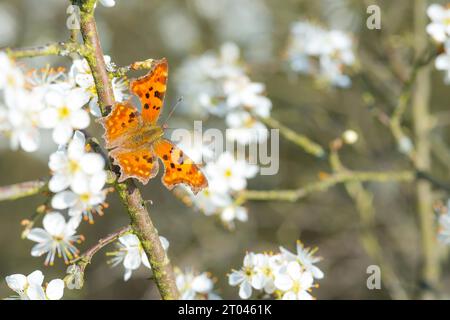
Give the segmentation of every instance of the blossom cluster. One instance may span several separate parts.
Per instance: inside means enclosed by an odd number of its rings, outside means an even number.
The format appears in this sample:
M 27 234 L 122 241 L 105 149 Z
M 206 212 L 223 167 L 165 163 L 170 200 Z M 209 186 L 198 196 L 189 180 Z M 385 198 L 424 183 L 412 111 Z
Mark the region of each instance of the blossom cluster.
M 185 99 L 190 108 L 194 108 L 204 115 L 209 114 L 224 118 L 230 133 L 228 137 L 242 144 L 259 143 L 267 140 L 268 135 L 267 128 L 256 118 L 269 116 L 272 105 L 271 101 L 265 96 L 265 84 L 251 81 L 246 72 L 246 67 L 240 60 L 240 49 L 233 43 L 224 43 L 221 48 L 219 54 L 208 52 L 198 57 L 189 58 L 178 70 L 175 77 L 178 91 Z
M 92 152 L 87 152 L 86 140 L 84 134 L 77 130 L 67 146 L 60 146 L 59 150 L 50 155 L 49 167 L 52 172 L 52 177 L 49 182 L 49 190 L 55 194 L 52 199 L 51 204 L 54 209 L 61 210 L 68 209 L 68 216 L 79 221 L 82 217 L 93 224 L 93 217 L 92 213 L 96 212 L 101 215 L 108 189 L 104 189 L 107 178 L 107 174 L 105 170 L 105 160 L 100 154 Z
M 9 58 L 7 54 L 0 52 L 0 132 L 9 137 L 12 149 L 22 148 L 25 152 L 35 152 L 40 147 L 40 129 L 51 129 L 53 141 L 58 145 L 66 145 L 72 137 L 74 131 L 87 128 L 91 122 L 86 105 L 89 101 L 90 111 L 95 115 L 100 115 L 98 106 L 93 78 L 85 59 L 75 59 L 69 72 L 65 72 L 63 68 L 55 69 L 48 67 L 39 70 L 27 71 Z M 119 102 L 127 97 L 123 92 L 126 88 L 124 79 L 113 79 L 115 97 Z M 109 63 L 109 57 L 105 56 L 105 61 Z
M 114 267 L 122 263 L 125 269 L 124 277 L 124 281 L 128 281 L 131 277 L 133 271 L 137 270 L 141 265 L 141 264 L 151 270 L 151 266 L 147 256 L 137 236 L 130 233 L 131 234 L 126 234 L 120 237 L 116 243 L 117 249 L 116 251 L 107 254 L 114 257 L 108 262 Z M 167 251 L 169 247 L 169 242 L 165 237 L 160 236 L 161 244 L 165 251 Z
M 246 208 L 237 202 L 238 194 L 247 188 L 248 179 L 255 177 L 259 169 L 258 165 L 250 164 L 244 159 L 236 158 L 232 153 L 225 151 L 216 158 L 208 160 L 204 168 L 204 172 L 208 179 L 208 188 L 204 189 L 195 195 L 189 190 L 185 188 L 189 196 L 191 203 L 206 216 L 217 216 L 227 229 L 234 229 L 236 221 L 245 222 L 248 220 L 248 213 Z M 194 148 L 183 148 L 188 156 L 197 155 L 203 151 L 203 154 L 209 154 L 208 150 L 205 146 L 200 152 Z
M 136 270 L 142 265 L 151 270 L 151 266 L 147 256 L 137 236 L 131 233 L 119 237 L 116 243 L 117 249 L 107 254 L 113 258 L 108 262 L 114 267 L 121 264 L 125 267 L 124 281 L 128 281 L 132 277 L 132 272 Z M 214 282 L 210 274 L 206 272 L 199 274 L 190 269 L 183 271 L 179 268 L 175 268 L 176 280 L 176 284 L 180 293 L 180 298 L 184 300 L 198 300 L 202 299 L 213 300 L 221 298 L 213 292 Z M 164 237 L 160 236 L 160 240 L 163 248 L 167 252 L 169 245 L 169 241 Z
M 78 256 L 79 251 L 74 245 L 84 240 L 83 236 L 77 234 L 77 229 L 83 217 L 93 224 L 93 212 L 102 213 L 107 191 L 104 187 L 107 175 L 104 169 L 105 162 L 101 155 L 86 151 L 85 137 L 80 131 L 76 131 L 73 137 L 67 146 L 60 146 L 59 150 L 50 156 L 49 166 L 53 174 L 49 182 L 48 187 L 51 192 L 55 193 L 51 201 L 51 206 L 56 210 L 67 210 L 68 216 L 67 220 L 61 212 L 53 211 L 45 214 L 43 221 L 43 228 L 33 228 L 26 234 L 26 238 L 37 243 L 31 250 L 31 255 L 37 257 L 47 254 L 44 265 L 53 265 L 56 256 L 63 258 L 66 264 Z
M 224 119 L 227 130 L 226 138 L 243 145 L 255 144 L 265 142 L 268 137 L 268 131 L 264 124 L 257 119 L 270 116 L 272 105 L 271 101 L 264 95 L 265 87 L 263 83 L 252 82 L 246 72 L 246 67 L 241 61 L 239 48 L 233 43 L 226 43 L 221 46 L 219 54 L 208 52 L 198 57 L 188 59 L 176 72 L 176 80 L 178 91 L 186 99 L 190 107 L 196 107 L 204 114 L 213 115 Z M 235 228 L 235 221 L 247 221 L 248 217 L 246 208 L 236 203 L 236 196 L 247 187 L 247 180 L 256 176 L 259 169 L 257 165 L 249 164 L 241 154 L 228 151 L 219 154 L 208 145 L 192 143 L 188 145 L 182 145 L 183 150 L 197 163 L 206 162 L 204 171 L 208 179 L 209 188 L 201 191 L 198 195 L 191 194 L 192 203 L 205 214 L 219 216 L 221 221 L 229 228 Z
M 180 293 L 180 299 L 185 300 L 218 300 L 222 298 L 214 292 L 214 281 L 209 273 L 205 272 L 199 274 L 190 269 L 185 270 L 184 273 L 180 268 L 175 268 L 176 282 L 177 287 Z
M 438 44 L 443 46 L 443 52 L 436 58 L 435 62 L 435 66 L 437 70 L 445 71 L 444 81 L 448 84 L 450 84 L 450 8 L 437 4 L 431 4 L 427 10 L 427 14 L 431 21 L 427 26 L 426 31 Z
M 64 281 L 60 279 L 55 279 L 51 281 L 43 286 L 44 276 L 41 271 L 37 270 L 27 276 L 20 274 L 11 275 L 6 277 L 6 283 L 10 289 L 17 293 L 17 296 L 12 296 L 8 299 L 33 300 L 58 300 L 62 298 L 64 291 Z
M 337 87 L 346 88 L 351 85 L 351 78 L 345 73 L 355 65 L 354 42 L 351 36 L 344 32 L 339 30 L 328 30 L 320 26 L 307 21 L 298 21 L 291 24 L 290 34 L 286 51 L 286 59 L 289 63 L 290 68 L 295 72 L 314 76 L 319 82 L 323 82 Z
M 243 263 L 243 267 L 239 270 L 234 270 L 229 276 L 229 284 L 232 286 L 239 286 L 239 296 L 243 299 L 247 299 L 251 297 L 254 289 L 258 293 L 263 297 L 273 297 L 277 299 L 296 300 L 309 300 L 314 299 L 310 293 L 313 288 L 318 286 L 314 284 L 314 279 L 322 279 L 325 274 L 315 265 L 322 258 L 314 256 L 316 249 L 312 250 L 304 247 L 300 241 L 297 241 L 297 254 L 292 253 L 281 246 L 278 254 L 266 253 L 256 253 L 250 252 L 246 254 Z
M 48 184 L 49 191 L 54 194 L 51 200 L 51 212 L 47 213 L 43 220 L 43 228 L 34 228 L 28 231 L 25 237 L 37 243 L 30 252 L 34 257 L 46 254 L 45 265 L 52 265 L 56 256 L 63 258 L 66 263 L 78 255 L 78 250 L 74 244 L 83 240 L 82 236 L 75 235 L 82 217 L 92 223 L 94 213 L 102 214 L 107 191 L 105 187 L 107 175 L 103 156 L 91 151 L 84 135 L 80 130 L 87 128 L 91 122 L 89 111 L 95 116 L 100 116 L 93 76 L 85 59 L 75 59 L 68 73 L 62 68 L 55 69 L 48 67 L 38 70 L 27 71 L 4 53 L 0 53 L 0 132 L 9 137 L 12 148 L 21 147 L 24 151 L 31 152 L 36 151 L 40 144 L 40 134 L 43 129 L 51 129 L 54 143 L 58 146 L 56 151 L 50 155 L 49 164 L 52 176 Z M 115 97 L 119 101 L 127 98 L 124 79 L 113 79 Z M 109 68 L 113 67 L 108 56 L 103 57 Z M 57 210 L 67 210 L 68 215 L 67 219 Z

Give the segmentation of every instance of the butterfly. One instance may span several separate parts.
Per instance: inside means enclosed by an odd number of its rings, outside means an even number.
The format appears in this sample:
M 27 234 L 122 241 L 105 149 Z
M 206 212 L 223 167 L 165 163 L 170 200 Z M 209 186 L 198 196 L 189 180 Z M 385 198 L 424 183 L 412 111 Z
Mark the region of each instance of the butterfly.
M 109 154 L 113 161 L 120 169 L 120 176 L 118 181 L 122 182 L 129 178 L 134 178 L 145 184 L 157 175 L 159 168 L 158 157 L 162 162 L 165 170 L 161 181 L 169 190 L 179 184 L 187 184 L 195 194 L 208 186 L 207 179 L 198 166 L 178 147 L 168 139 L 163 138 L 164 128 L 156 123 L 163 108 L 163 102 L 167 86 L 168 72 L 168 62 L 165 58 L 155 61 L 147 74 L 130 82 L 130 91 L 138 97 L 142 107 L 141 112 L 132 104 L 131 99 L 124 102 L 118 102 L 113 105 L 110 113 L 99 120 L 105 130 L 103 137 L 106 143 L 106 148 L 110 149 Z

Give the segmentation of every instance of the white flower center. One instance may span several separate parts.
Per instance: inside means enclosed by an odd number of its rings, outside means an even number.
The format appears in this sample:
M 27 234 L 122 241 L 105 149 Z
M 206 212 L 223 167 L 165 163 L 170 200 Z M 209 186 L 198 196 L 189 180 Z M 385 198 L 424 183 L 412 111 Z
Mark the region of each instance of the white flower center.
M 245 276 L 249 278 L 253 276 L 254 272 L 253 268 L 249 267 L 245 267 L 243 271 L 245 275 Z
M 70 160 L 68 167 L 70 173 L 73 174 L 77 172 L 80 168 L 80 167 L 77 161 L 73 160 Z
M 80 200 L 85 203 L 89 202 L 90 196 L 90 194 L 89 193 L 85 193 L 80 195 Z
M 7 84 L 12 87 L 14 87 L 16 85 L 16 81 L 14 75 L 10 74 L 7 77 Z
M 58 109 L 58 116 L 60 120 L 65 119 L 69 117 L 70 115 L 70 110 L 67 106 L 63 106 Z
M 224 175 L 227 179 L 228 178 L 232 176 L 232 170 L 229 168 L 225 170 Z
M 298 281 L 294 281 L 293 284 L 293 286 L 291 290 L 296 293 L 298 294 L 298 293 L 302 291 L 302 287 L 300 282 Z
M 245 120 L 244 125 L 247 128 L 252 128 L 254 126 L 255 122 L 256 122 L 254 118 L 250 117 L 249 117 Z

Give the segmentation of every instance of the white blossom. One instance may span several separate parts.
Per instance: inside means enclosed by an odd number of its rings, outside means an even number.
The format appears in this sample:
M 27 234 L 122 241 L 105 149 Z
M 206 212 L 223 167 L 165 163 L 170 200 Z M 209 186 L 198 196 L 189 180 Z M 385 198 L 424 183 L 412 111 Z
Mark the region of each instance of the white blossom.
M 189 269 L 184 272 L 177 268 L 175 268 L 176 280 L 176 284 L 179 291 L 181 300 L 217 300 L 221 298 L 213 292 L 214 286 L 214 282 L 211 278 L 210 274 L 206 272 L 199 274 L 195 273 L 194 271 Z
M 224 43 L 221 48 L 218 56 L 210 51 L 199 57 L 190 58 L 184 62 L 180 69 L 178 69 L 175 77 L 178 91 L 185 98 L 185 104 L 198 110 L 216 115 L 223 116 L 226 112 L 227 106 L 225 101 L 219 97 L 224 96 L 224 92 L 223 84 L 226 79 L 239 76 L 244 74 L 244 70 L 239 63 L 239 49 L 234 43 Z
M 81 87 L 68 90 L 52 90 L 46 94 L 46 98 L 47 108 L 41 112 L 41 122 L 44 127 L 53 129 L 53 139 L 57 144 L 62 145 L 67 143 L 73 135 L 74 130 L 79 129 L 84 129 L 88 127 L 90 123 L 89 113 L 82 107 L 87 103 L 89 98 Z
M 95 212 L 103 216 L 103 206 L 106 198 L 107 190 L 102 189 L 106 181 L 106 173 L 102 171 L 102 173 L 92 177 L 88 177 L 84 180 L 80 180 L 73 184 L 72 190 L 68 190 L 57 193 L 52 199 L 52 207 L 59 210 L 69 209 L 69 216 L 80 219 L 83 217 L 92 224 L 93 222 L 93 218 L 92 213 Z
M 263 288 L 264 284 L 264 278 L 262 274 L 257 272 L 256 268 L 257 266 L 257 256 L 253 253 L 247 253 L 244 258 L 243 265 L 242 269 L 238 270 L 234 270 L 229 276 L 229 284 L 232 286 L 239 286 L 239 295 L 242 299 L 246 299 L 250 298 L 254 289 L 259 290 Z
M 227 138 L 238 142 L 245 145 L 252 143 L 262 143 L 267 140 L 268 136 L 268 130 L 264 124 L 259 121 L 249 113 L 245 111 L 237 111 L 231 112 L 226 116 L 226 122 L 229 128 L 227 131 Z
M 46 214 L 43 220 L 43 228 L 33 228 L 27 235 L 27 239 L 31 240 L 38 243 L 31 249 L 31 255 L 37 257 L 47 254 L 45 261 L 45 265 L 53 265 L 55 256 L 62 257 L 66 263 L 78 256 L 79 250 L 75 247 L 74 243 L 79 243 L 83 240 L 83 236 L 76 235 L 76 230 L 79 222 L 73 219 L 66 222 L 65 218 L 58 212 L 51 212 Z
M 13 60 L 11 60 L 5 52 L 0 52 L 0 90 L 4 90 L 5 98 L 10 94 L 14 94 L 15 90 L 19 89 L 23 89 L 25 82 L 25 77 L 22 70 L 18 67 Z
M 287 265 L 282 267 L 275 277 L 274 286 L 279 289 L 283 291 L 282 300 L 309 300 L 313 299 L 309 292 L 313 285 L 313 277 L 311 273 L 307 271 L 303 270 L 298 262 L 289 262 Z
M 88 222 L 93 223 L 92 211 L 103 215 L 103 208 L 108 189 L 103 189 L 106 183 L 107 175 L 104 169 L 105 161 L 102 156 L 96 153 L 86 151 L 85 140 L 84 134 L 77 130 L 66 148 L 64 146 L 50 156 L 49 166 L 52 171 L 53 175 L 49 182 L 49 189 L 56 193 L 52 199 L 52 207 L 59 210 L 69 209 L 69 216 L 79 219 L 83 216 Z
M 253 82 L 245 76 L 236 77 L 230 78 L 225 81 L 223 86 L 225 94 L 227 98 L 226 101 L 228 106 L 232 109 L 240 107 L 253 110 L 260 116 L 267 117 L 272 106 L 270 100 L 263 95 L 265 88 L 264 84 Z
M 247 210 L 245 207 L 239 206 L 233 204 L 228 206 L 221 211 L 220 216 L 221 219 L 223 223 L 231 229 L 235 229 L 235 221 L 237 221 L 246 222 L 248 219 L 248 215 Z
M 265 84 L 251 81 L 246 72 L 245 65 L 241 64 L 239 48 L 234 43 L 226 43 L 221 46 L 219 55 L 209 52 L 199 57 L 188 59 L 176 73 L 176 80 L 178 91 L 185 99 L 185 104 L 189 106 L 190 113 L 193 108 L 204 114 L 210 114 L 221 117 L 227 117 L 226 123 L 233 128 L 230 135 L 231 139 L 236 140 L 244 145 L 254 142 L 262 142 L 268 138 L 267 130 L 263 124 L 258 121 L 254 121 L 254 117 L 269 117 L 273 102 L 265 96 Z M 230 116 L 230 112 L 235 113 Z
M 91 70 L 86 59 L 75 59 L 69 72 L 69 76 L 72 81 L 81 88 L 88 97 L 89 103 L 89 107 L 91 114 L 97 117 L 101 117 L 101 112 L 98 103 L 97 91 Z M 114 78 L 112 81 L 113 93 L 117 102 L 126 100 L 128 97 L 127 90 L 128 92 L 128 87 L 127 83 L 124 79 Z M 112 64 L 110 56 L 105 55 L 104 58 L 107 68 L 112 69 Z
M 20 274 L 14 274 L 6 277 L 5 279 L 9 288 L 16 292 L 19 295 L 11 297 L 11 299 L 30 300 L 59 300 L 62 298 L 64 291 L 64 281 L 60 279 L 56 279 L 52 280 L 47 284 L 43 286 L 44 277 L 41 271 L 37 270 L 27 276 Z
M 301 241 L 297 241 L 296 248 L 298 253 L 294 254 L 282 247 L 280 247 L 280 251 L 287 260 L 291 261 L 295 261 L 299 262 L 301 266 L 309 272 L 317 279 L 322 279 L 324 276 L 323 272 L 318 268 L 315 264 L 321 261 L 323 258 L 314 256 L 316 250 L 312 250 L 308 248 L 305 248 Z
M 436 42 L 442 43 L 447 40 L 450 34 L 450 9 L 438 4 L 431 4 L 427 9 L 427 16 L 431 19 L 431 23 L 427 25 L 426 31 Z
M 223 152 L 216 161 L 208 163 L 205 169 L 207 175 L 209 179 L 209 185 L 210 189 L 218 190 L 222 192 L 235 191 L 240 191 L 246 188 L 247 184 L 247 179 L 255 176 L 258 171 L 258 167 L 255 165 L 249 165 L 246 161 L 241 159 L 237 160 L 228 152 Z
M 206 188 L 201 191 L 195 195 L 193 193 L 191 197 L 195 206 L 200 210 L 207 216 L 215 214 L 222 211 L 223 209 L 232 204 L 232 198 L 228 193 L 218 192 L 213 189 Z
M 5 97 L 7 108 L 7 115 L 9 130 L 7 131 L 10 139 L 10 144 L 12 149 L 16 149 L 20 147 L 27 152 L 33 152 L 37 150 L 40 144 L 40 134 L 39 130 L 40 118 L 40 114 L 42 111 L 42 106 L 32 93 L 23 89 L 17 89 L 14 93 Z
M 137 270 L 142 264 L 147 268 L 151 269 L 151 267 L 147 256 L 137 236 L 133 234 L 127 234 L 122 236 L 118 239 L 117 246 L 118 247 L 117 251 L 110 253 L 114 256 L 110 262 L 112 266 L 116 266 L 122 262 L 125 269 L 124 277 L 124 281 L 128 281 L 131 276 L 133 271 Z M 169 247 L 169 243 L 167 239 L 161 236 L 160 235 L 160 240 L 163 247 L 166 252 Z
M 57 151 L 50 155 L 49 163 L 49 167 L 53 175 L 49 183 L 49 189 L 53 192 L 59 192 L 67 188 L 79 180 L 83 180 L 88 171 L 96 173 L 102 171 L 104 166 L 104 159 L 99 155 L 95 155 L 93 159 L 92 154 L 86 153 L 85 146 L 85 137 L 83 133 L 79 131 L 76 131 L 73 136 L 67 147 L 62 147 Z
M 450 38 L 449 38 L 445 40 L 444 45 L 444 52 L 439 55 L 436 59 L 435 62 L 435 66 L 437 70 L 443 71 L 445 72 L 444 81 L 446 84 L 450 84 Z
M 290 36 L 287 51 L 287 59 L 293 71 L 304 74 L 316 76 L 317 80 L 339 87 L 345 88 L 351 86 L 351 80 L 349 76 L 344 73 L 346 68 L 350 68 L 355 64 L 354 45 L 353 39 L 345 32 L 338 30 L 327 30 L 321 27 L 306 21 L 299 21 L 292 24 Z
M 310 293 L 313 288 L 318 287 L 314 283 L 314 278 L 319 279 L 323 278 L 323 273 L 316 267 L 311 264 L 318 261 L 312 257 L 311 250 L 302 248 L 298 255 L 293 254 L 280 247 L 282 253 L 247 253 L 244 258 L 243 267 L 239 270 L 235 270 L 228 276 L 230 286 L 239 286 L 239 296 L 243 299 L 249 299 L 252 295 L 253 291 L 257 291 L 262 298 L 273 297 L 279 299 L 310 300 L 313 299 Z

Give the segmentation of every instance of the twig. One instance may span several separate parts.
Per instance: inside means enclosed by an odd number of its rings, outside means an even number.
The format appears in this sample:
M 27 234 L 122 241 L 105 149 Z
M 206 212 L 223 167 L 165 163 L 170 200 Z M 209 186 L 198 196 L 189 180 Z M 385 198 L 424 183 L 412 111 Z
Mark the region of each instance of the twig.
M 315 192 L 325 191 L 331 187 L 341 183 L 354 181 L 363 182 L 379 182 L 398 181 L 409 182 L 414 180 L 416 176 L 413 171 L 372 172 L 345 171 L 347 172 L 342 172 L 336 173 L 321 181 L 313 182 L 305 186 L 298 189 L 292 190 L 262 191 L 251 190 L 243 191 L 238 197 L 237 202 L 242 203 L 248 200 L 256 200 L 267 201 L 274 200 L 295 202 Z
M 68 275 L 64 278 L 67 288 L 72 289 L 81 289 L 84 284 L 84 276 L 85 270 L 88 264 L 90 264 L 95 254 L 100 250 L 109 244 L 117 240 L 118 238 L 132 230 L 131 226 L 127 226 L 121 228 L 118 230 L 99 240 L 98 243 L 93 246 L 85 252 L 80 256 L 70 262 L 70 265 L 67 270 Z
M 288 140 L 294 143 L 300 147 L 306 152 L 315 156 L 319 158 L 323 158 L 326 156 L 326 152 L 323 147 L 313 141 L 304 135 L 299 134 L 287 127 L 283 125 L 275 119 L 270 117 L 258 117 L 258 119 L 268 126 L 272 128 L 279 129 L 281 134 Z
M 426 181 L 419 181 L 416 186 L 417 202 L 417 209 L 420 226 L 423 261 L 421 277 L 421 281 L 424 285 L 421 293 L 421 298 L 431 297 L 435 297 L 436 292 L 431 292 L 437 288 L 440 270 L 435 231 L 433 205 L 433 196 L 430 183 Z M 413 116 L 415 140 L 416 144 L 414 163 L 417 169 L 423 171 L 429 171 L 431 167 L 431 148 L 429 139 L 430 127 L 430 112 L 429 108 L 431 87 L 431 78 L 430 68 L 425 68 L 417 73 L 417 86 L 412 95 L 413 103 Z M 415 48 L 416 52 L 423 49 L 426 44 L 427 35 L 425 29 L 427 22 L 426 11 L 427 1 L 423 0 L 415 0 L 415 15 L 414 32 Z
M 83 273 L 88 264 L 90 264 L 93 257 L 96 253 L 104 247 L 113 242 L 123 235 L 133 230 L 130 225 L 122 228 L 97 241 L 99 242 L 93 246 L 77 258 L 71 261 L 70 264 L 77 264 Z
M 131 225 L 135 234 L 139 239 L 148 258 L 153 271 L 154 278 L 162 298 L 165 299 L 178 299 L 178 292 L 172 267 L 164 249 L 161 244 L 158 233 L 151 220 L 143 199 L 135 184 L 130 179 L 125 183 L 116 183 L 115 188 L 118 192 L 123 203 L 131 219 Z M 94 79 L 99 99 L 99 104 L 103 114 L 106 115 L 106 106 L 111 106 L 114 102 L 114 97 L 111 84 L 104 60 L 103 53 L 99 40 L 94 15 L 95 0 L 87 0 L 82 3 L 80 13 L 80 21 L 81 31 L 84 42 L 86 48 L 85 57 L 91 69 Z
M 354 202 L 360 218 L 361 226 L 361 240 L 363 247 L 368 255 L 382 270 L 381 275 L 383 282 L 394 299 L 401 300 L 407 299 L 408 295 L 402 286 L 400 280 L 391 265 L 384 257 L 382 247 L 377 237 L 374 229 L 375 221 L 375 209 L 373 205 L 373 194 L 365 189 L 361 181 L 344 182 L 347 192 Z M 347 169 L 343 167 L 338 155 L 337 150 L 333 150 L 329 156 L 331 166 L 335 172 L 345 172 Z
M 416 61 L 413 65 L 409 78 L 405 83 L 403 87 L 402 91 L 398 99 L 398 102 L 390 121 L 390 126 L 392 133 L 398 144 L 399 144 L 407 137 L 403 131 L 401 123 L 404 114 L 412 98 L 413 90 L 412 90 L 418 76 L 420 70 L 424 67 L 428 65 L 438 54 L 438 50 L 434 49 L 430 51 L 431 50 L 426 49 L 423 53 Z M 413 160 L 415 151 L 411 150 L 406 154 Z
M 114 96 L 102 50 L 98 36 L 96 24 L 94 16 L 94 8 L 97 1 L 86 0 L 81 7 L 80 12 L 80 27 L 85 47 L 85 51 L 84 55 L 91 69 L 97 92 L 98 98 L 98 102 L 103 114 L 106 114 L 105 106 L 111 106 L 114 102 Z
M 127 66 L 119 67 L 114 71 L 110 73 L 112 77 L 117 77 L 117 78 L 125 76 L 128 72 L 132 71 L 143 70 L 147 70 L 151 69 L 154 61 L 154 59 L 146 59 L 148 60 L 141 61 L 137 61 Z
M 26 197 L 34 195 L 46 190 L 46 183 L 42 180 L 37 180 L 35 181 L 31 181 L 19 183 L 7 186 L 0 187 L 0 201 L 11 200 L 15 200 Z
M 41 46 L 14 49 L 8 48 L 5 49 L 6 53 L 12 58 L 29 58 L 41 56 L 58 55 L 63 56 L 67 56 L 72 53 L 82 54 L 84 48 L 80 44 L 72 42 L 61 42 L 57 43 L 53 43 Z

